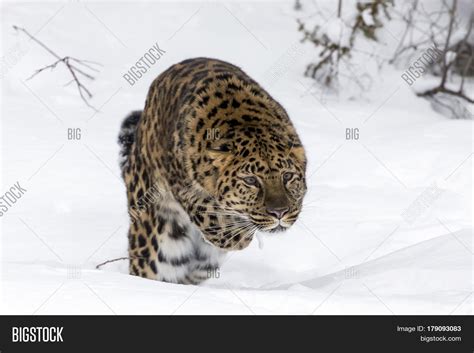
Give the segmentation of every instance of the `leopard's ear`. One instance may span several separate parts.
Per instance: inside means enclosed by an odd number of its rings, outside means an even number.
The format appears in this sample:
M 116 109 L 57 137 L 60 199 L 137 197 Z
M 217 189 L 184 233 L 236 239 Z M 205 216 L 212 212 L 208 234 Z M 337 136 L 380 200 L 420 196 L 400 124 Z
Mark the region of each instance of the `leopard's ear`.
M 300 144 L 296 144 L 291 147 L 291 154 L 293 154 L 294 155 L 296 159 L 298 159 L 301 163 L 306 164 L 306 159 L 304 147 Z

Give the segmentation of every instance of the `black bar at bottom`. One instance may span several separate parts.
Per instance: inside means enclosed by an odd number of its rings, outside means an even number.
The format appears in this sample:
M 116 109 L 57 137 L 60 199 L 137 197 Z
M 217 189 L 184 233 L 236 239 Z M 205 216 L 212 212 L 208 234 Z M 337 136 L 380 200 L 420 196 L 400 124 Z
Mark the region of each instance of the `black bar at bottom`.
M 251 351 L 261 347 L 267 351 L 273 348 L 295 352 L 306 350 L 317 352 L 389 352 L 393 351 L 416 352 L 474 352 L 474 320 L 471 316 L 270 316 L 72 316 L 0 316 L 0 353 L 21 352 L 135 352 L 142 350 L 158 350 L 171 349 L 179 351 L 188 348 L 206 351 L 221 351 L 230 348 Z M 23 342 L 32 340 L 56 340 L 61 342 Z

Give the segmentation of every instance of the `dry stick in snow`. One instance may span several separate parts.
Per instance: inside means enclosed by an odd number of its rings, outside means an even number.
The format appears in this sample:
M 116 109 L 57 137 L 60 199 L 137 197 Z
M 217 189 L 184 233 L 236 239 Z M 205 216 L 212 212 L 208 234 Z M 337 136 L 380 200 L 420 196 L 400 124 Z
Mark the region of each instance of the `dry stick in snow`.
M 60 56 L 32 35 L 25 29 L 14 25 L 13 28 L 26 34 L 29 38 L 37 43 L 53 56 L 57 59 L 54 63 L 46 66 L 35 71 L 27 80 L 30 80 L 38 74 L 47 69 L 54 69 L 57 65 L 61 63 L 65 65 L 72 77 L 72 80 L 67 83 L 66 86 L 73 82 L 75 83 L 81 98 L 87 106 L 96 111 L 98 110 L 88 102 L 92 98 L 92 94 L 86 86 L 79 80 L 78 75 L 81 75 L 89 80 L 93 80 L 96 78 L 82 69 L 78 67 L 79 65 L 92 71 L 99 72 L 93 65 L 102 66 L 102 65 L 96 62 L 87 60 L 81 60 L 68 56 L 62 57 Z
M 101 269 L 99 268 L 109 263 L 112 263 L 118 261 L 126 260 L 141 259 L 145 259 L 145 257 L 119 257 L 121 258 L 117 258 L 105 261 L 106 262 L 101 263 L 96 266 L 96 269 Z

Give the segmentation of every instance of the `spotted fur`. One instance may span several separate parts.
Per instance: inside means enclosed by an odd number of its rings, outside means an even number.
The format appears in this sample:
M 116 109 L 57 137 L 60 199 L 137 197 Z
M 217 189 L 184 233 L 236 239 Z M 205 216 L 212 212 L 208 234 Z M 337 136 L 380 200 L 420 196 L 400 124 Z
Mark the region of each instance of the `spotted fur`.
M 227 251 L 244 249 L 250 243 L 256 231 L 271 232 L 285 230 L 295 222 L 300 212 L 306 188 L 305 178 L 306 160 L 303 146 L 284 108 L 238 67 L 216 59 L 194 58 L 174 65 L 155 79 L 150 88 L 143 112 L 134 112 L 124 120 L 120 134 L 122 174 L 126 185 L 131 222 L 129 236 L 130 274 L 175 283 L 195 284 L 215 275 L 220 262 Z

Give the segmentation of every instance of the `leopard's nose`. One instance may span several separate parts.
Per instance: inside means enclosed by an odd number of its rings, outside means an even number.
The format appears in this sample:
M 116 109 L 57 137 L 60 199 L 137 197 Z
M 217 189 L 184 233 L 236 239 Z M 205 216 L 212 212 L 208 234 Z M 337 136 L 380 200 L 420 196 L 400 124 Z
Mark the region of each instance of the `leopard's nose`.
M 281 219 L 289 210 L 289 207 L 267 207 L 267 213 L 277 218 L 277 219 Z

